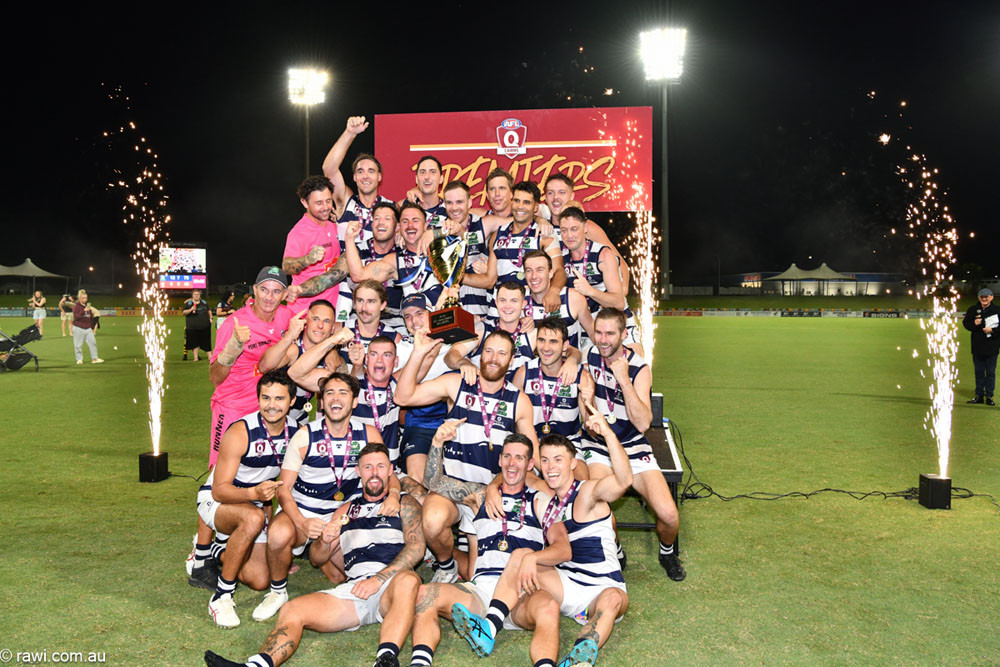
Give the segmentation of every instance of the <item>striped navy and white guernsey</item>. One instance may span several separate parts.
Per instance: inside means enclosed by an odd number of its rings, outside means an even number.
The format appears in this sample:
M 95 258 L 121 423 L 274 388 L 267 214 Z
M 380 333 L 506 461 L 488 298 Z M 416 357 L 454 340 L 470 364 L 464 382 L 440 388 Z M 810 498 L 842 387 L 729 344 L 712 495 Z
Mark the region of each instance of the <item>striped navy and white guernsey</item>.
M 559 564 L 555 568 L 564 571 L 571 580 L 583 586 L 609 587 L 618 587 L 624 590 L 625 585 L 617 555 L 617 548 L 615 544 L 615 535 L 610 508 L 607 516 L 587 522 L 579 522 L 573 519 L 573 508 L 582 483 L 576 487 L 556 521 L 562 520 L 566 528 L 572 552 L 571 559 Z M 558 503 L 559 499 L 554 497 L 550 502 Z
M 578 448 L 580 447 L 581 433 L 580 413 L 578 403 L 578 395 L 580 378 L 583 372 L 583 365 L 578 370 L 576 380 L 570 385 L 561 385 L 558 396 L 554 395 L 559 377 L 550 377 L 541 372 L 540 359 L 534 358 L 525 365 L 524 390 L 533 406 L 535 428 L 538 439 L 544 437 L 543 427 L 546 422 L 543 417 L 541 393 L 546 396 L 547 405 L 552 409 L 548 423 L 551 428 L 550 432 L 565 436 Z
M 355 192 L 350 198 L 346 204 L 343 212 L 337 220 L 338 223 L 346 223 L 355 220 L 361 221 L 362 227 L 359 238 L 362 243 L 366 242 L 373 237 L 372 223 L 374 207 L 381 203 L 390 203 L 395 205 L 393 201 L 381 195 L 377 195 L 373 207 L 366 207 Z M 337 224 L 341 242 L 344 240 L 343 236 L 346 232 L 346 224 Z
M 393 340 L 398 343 L 397 334 L 402 336 L 402 332 L 384 319 L 380 318 L 379 325 L 376 335 L 370 337 L 360 333 L 357 317 L 353 316 L 344 323 L 344 327 L 352 330 L 363 345 L 365 355 L 367 355 L 369 345 L 373 339 L 379 335 L 383 335 Z M 338 352 L 345 364 L 350 364 L 349 351 L 349 346 L 353 340 L 339 347 Z
M 297 424 L 303 426 L 309 421 L 310 413 L 306 408 L 314 393 L 305 389 L 300 385 L 296 384 L 296 391 L 289 412 L 289 417 L 295 420 Z M 303 342 L 304 331 L 295 342 L 300 357 L 306 352 Z M 317 368 L 325 368 L 325 358 L 318 363 Z
M 520 333 L 515 341 L 515 348 L 506 375 L 507 381 L 512 381 L 517 370 L 535 357 L 535 353 L 531 346 L 529 334 Z M 482 322 L 484 329 L 482 338 L 477 346 L 468 356 L 471 362 L 478 367 L 480 362 L 487 335 L 499 327 L 499 322 L 497 318 L 484 318 Z
M 357 285 L 349 276 L 340 283 L 336 307 L 338 321 L 345 321 L 353 312 L 353 292 Z M 393 247 L 385 253 L 378 253 L 373 247 L 373 238 L 366 241 L 358 240 L 357 247 L 362 266 L 366 266 L 371 263 L 382 259 L 392 254 L 397 250 Z M 402 290 L 389 281 L 385 286 L 387 297 L 387 305 L 383 315 L 390 314 L 398 314 L 402 299 Z M 346 244 L 352 240 L 340 240 L 341 254 L 345 253 Z
M 438 204 L 425 210 L 427 225 L 427 229 L 440 229 L 445 220 L 447 220 L 447 211 L 444 204 L 444 201 L 439 199 Z
M 302 428 L 308 429 L 309 445 L 291 492 L 298 507 L 322 516 L 327 516 L 336 510 L 344 501 L 335 500 L 334 495 L 339 489 L 347 499 L 359 492 L 359 480 L 357 470 L 358 454 L 368 444 L 366 424 L 352 414 L 349 425 L 349 438 L 331 437 L 334 472 L 324 438 L 322 416 Z M 339 488 L 336 482 L 338 475 L 342 479 Z
M 515 222 L 511 221 L 498 229 L 493 246 L 493 250 L 496 257 L 497 285 L 507 281 L 513 281 L 526 286 L 526 280 L 523 276 L 523 266 L 519 266 L 517 262 L 519 258 L 523 259 L 522 247 L 525 254 L 532 250 L 540 249 L 542 238 L 535 222 L 530 222 L 522 232 L 516 234 L 513 230 Z M 522 276 L 518 276 L 519 271 Z
M 573 286 L 573 281 L 577 280 L 574 270 L 579 271 L 590 285 L 602 292 L 607 292 L 603 273 L 600 268 L 599 263 L 600 253 L 608 246 L 595 242 L 585 242 L 585 249 L 589 243 L 589 251 L 581 260 L 574 260 L 569 248 L 561 244 L 561 248 L 565 273 L 567 277 L 567 284 Z M 588 309 L 594 314 L 600 310 L 601 306 L 593 298 L 587 297 Z
M 353 501 L 349 513 L 350 519 L 340 530 L 340 545 L 344 558 L 344 570 L 349 582 L 372 577 L 390 564 L 405 547 L 401 516 L 379 516 L 385 496 L 380 500 L 372 502 L 360 496 Z
M 451 419 L 467 419 L 458 428 L 455 439 L 445 444 L 443 454 L 443 466 L 445 474 L 464 482 L 486 484 L 493 480 L 500 469 L 499 459 L 504 439 L 515 431 L 517 399 L 520 393 L 511 383 L 505 381 L 499 391 L 492 393 L 484 392 L 485 410 L 489 417 L 496 408 L 496 417 L 493 423 L 489 439 L 487 439 L 484 428 L 483 412 L 475 384 L 470 385 L 463 379 L 453 406 L 446 418 Z
M 489 252 L 485 231 L 482 220 L 479 216 L 470 213 L 466 236 L 468 251 L 466 266 L 466 273 L 471 274 L 476 273 L 472 268 L 473 263 L 480 259 L 488 262 Z M 462 307 L 473 315 L 485 316 L 493 305 L 492 293 L 485 289 L 462 285 L 459 291 L 459 300 Z
M 238 424 L 246 429 L 248 439 L 247 448 L 241 457 L 237 471 L 232 483 L 237 488 L 251 488 L 263 482 L 277 479 L 281 469 L 281 464 L 279 459 L 283 459 L 288 442 L 282 433 L 270 439 L 259 410 L 242 418 L 229 428 L 239 428 Z M 205 482 L 199 488 L 196 502 L 201 503 L 212 499 L 211 495 L 216 468 L 213 468 Z M 299 428 L 298 422 L 286 415 L 285 426 L 287 427 L 289 440 Z M 263 507 L 263 502 L 253 501 L 259 507 Z
M 481 506 L 473 521 L 478 544 L 478 548 L 473 581 L 479 577 L 499 577 L 508 563 L 511 553 L 517 548 L 527 548 L 537 551 L 544 548 L 540 517 L 535 514 L 535 501 L 539 494 L 536 490 L 525 487 L 525 491 L 514 494 L 502 493 L 502 504 L 507 520 L 507 548 L 504 552 L 499 549 L 499 543 L 503 537 L 502 522 L 490 518 L 486 512 L 485 503 Z M 524 512 L 524 524 L 520 523 L 522 497 L 525 503 Z M 544 499 L 547 494 L 541 494 Z
M 569 286 L 564 286 L 560 292 L 560 311 L 547 312 L 544 305 L 537 303 L 530 292 L 526 295 L 526 301 L 531 311 L 531 315 L 537 322 L 549 316 L 558 316 L 563 320 L 567 327 L 569 335 L 568 339 L 570 346 L 580 349 L 589 340 L 582 326 L 571 313 L 569 302 Z
M 389 451 L 389 457 L 392 464 L 398 467 L 400 454 L 399 443 L 399 426 L 398 422 L 400 407 L 393 401 L 386 412 L 387 401 L 389 394 L 396 395 L 397 380 L 391 376 L 387 387 L 371 386 L 367 373 L 359 381 L 360 389 L 357 406 L 353 409 L 353 416 L 365 423 L 376 427 L 382 437 L 383 442 Z M 372 388 L 381 424 L 381 429 L 376 425 L 372 408 L 369 404 L 369 387 Z
M 399 248 L 396 252 L 397 285 L 404 283 L 397 288 L 401 290 L 403 299 L 418 293 L 424 294 L 431 305 L 435 304 L 443 291 L 443 287 L 430 268 L 429 261 L 425 263 L 426 256 L 411 251 L 405 248 Z M 421 271 L 420 275 L 414 277 L 415 271 Z
M 622 393 L 610 367 L 602 367 L 600 351 L 594 345 L 586 355 L 586 365 L 595 382 L 594 404 L 598 411 L 605 416 L 611 413 L 615 415 L 615 422 L 609 425 L 618 438 L 630 460 L 655 461 L 651 447 L 644 434 L 638 431 L 629 419 Z M 607 458 L 608 452 L 606 443 L 602 437 L 593 435 L 584 430 L 581 443 L 585 460 L 589 458 L 587 452 L 595 452 Z M 623 346 L 629 366 L 628 371 L 630 380 L 634 383 L 638 374 L 647 364 L 637 353 Z M 614 408 L 609 412 L 608 396 Z

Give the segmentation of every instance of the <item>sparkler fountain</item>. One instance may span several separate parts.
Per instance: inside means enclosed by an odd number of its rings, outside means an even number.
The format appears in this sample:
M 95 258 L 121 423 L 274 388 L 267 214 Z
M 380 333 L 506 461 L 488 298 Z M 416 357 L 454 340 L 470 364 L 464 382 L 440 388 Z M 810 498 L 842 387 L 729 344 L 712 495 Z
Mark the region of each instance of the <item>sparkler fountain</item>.
M 929 388 L 931 406 L 925 416 L 924 428 L 930 431 L 935 440 L 938 453 L 938 474 L 920 474 L 918 492 L 920 504 L 931 509 L 950 509 L 951 483 L 948 473 L 952 417 L 957 370 L 955 363 L 958 344 L 956 314 L 959 294 L 953 283 L 954 249 L 958 239 L 956 223 L 943 199 L 946 194 L 936 182 L 939 169 L 928 167 L 926 156 L 906 146 L 909 156 L 906 165 L 899 165 L 896 172 L 912 194 L 906 216 L 909 238 L 923 238 L 923 253 L 920 258 L 922 275 L 926 278 L 917 298 L 929 298 L 932 303 L 932 316 L 928 319 L 921 319 L 920 324 L 925 333 L 929 354 L 927 365 L 931 368 L 933 380 Z M 884 132 L 878 139 L 884 146 L 889 144 L 892 137 Z
M 142 286 L 137 296 L 142 304 L 142 323 L 137 327 L 144 340 L 146 378 L 149 409 L 148 420 L 153 451 L 139 455 L 140 482 L 158 482 L 169 477 L 167 453 L 160 450 L 162 426 L 162 400 L 165 389 L 164 374 L 167 329 L 163 317 L 167 304 L 166 294 L 158 287 L 159 268 L 158 257 L 160 248 L 169 237 L 165 227 L 170 221 L 170 216 L 166 214 L 167 196 L 164 192 L 163 176 L 158 170 L 158 156 L 147 144 L 147 139 L 139 134 L 133 121 L 115 131 L 105 131 L 104 136 L 109 143 L 128 140 L 136 159 L 134 168 L 114 170 L 119 180 L 108 184 L 110 188 L 117 188 L 123 193 L 122 224 L 140 226 L 141 232 L 131 257 Z M 118 89 L 118 97 L 127 103 L 127 99 Z

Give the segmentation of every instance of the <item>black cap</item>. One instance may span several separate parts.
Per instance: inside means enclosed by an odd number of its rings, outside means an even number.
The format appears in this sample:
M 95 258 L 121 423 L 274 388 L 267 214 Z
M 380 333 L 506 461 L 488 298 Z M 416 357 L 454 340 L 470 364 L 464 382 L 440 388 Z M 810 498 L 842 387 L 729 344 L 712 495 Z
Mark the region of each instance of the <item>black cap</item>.
M 289 284 L 288 276 L 279 266 L 264 266 L 258 273 L 254 285 L 258 285 L 266 281 L 275 281 L 287 288 Z

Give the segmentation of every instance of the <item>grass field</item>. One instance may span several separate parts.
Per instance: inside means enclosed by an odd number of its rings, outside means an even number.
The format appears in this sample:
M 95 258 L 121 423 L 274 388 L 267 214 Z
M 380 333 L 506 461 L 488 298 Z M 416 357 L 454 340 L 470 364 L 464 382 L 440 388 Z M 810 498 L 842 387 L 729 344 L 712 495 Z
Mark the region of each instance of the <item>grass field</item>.
M 602 665 L 672 664 L 997 664 L 1000 660 L 997 546 L 1000 542 L 1000 512 L 987 498 L 955 499 L 951 511 L 928 511 L 914 501 L 821 494 L 806 500 L 688 500 L 681 508 L 681 545 L 689 578 L 678 585 L 667 580 L 656 562 L 653 534 L 626 532 L 631 609 L 600 656 Z M 239 660 L 255 652 L 271 627 L 249 618 L 262 594 L 240 587 L 235 598 L 243 624 L 231 632 L 216 628 L 207 615 L 208 592 L 187 585 L 182 567 L 194 527 L 195 481 L 178 476 L 153 486 L 137 483 L 137 454 L 149 450 L 141 344 L 132 318 L 107 318 L 97 338 L 105 365 L 74 366 L 70 339 L 59 337 L 57 319 L 48 319 L 49 336 L 29 347 L 42 358 L 42 370 L 0 374 L 0 500 L 3 510 L 0 563 L 0 650 L 105 651 L 108 664 L 197 665 L 205 648 Z M 928 405 L 927 382 L 920 377 L 922 332 L 913 320 L 733 318 L 659 318 L 653 387 L 665 393 L 667 414 L 681 427 L 688 456 L 701 479 L 721 494 L 808 491 L 829 487 L 857 491 L 899 491 L 916 485 L 919 473 L 936 471 L 936 452 L 922 421 Z M 179 361 L 183 322 L 175 317 L 170 338 L 164 430 L 172 473 L 198 476 L 205 468 L 209 417 L 207 365 Z M 1000 496 L 999 412 L 965 403 L 972 389 L 964 382 L 958 390 L 950 474 L 956 486 Z M 370 665 L 377 642 L 376 627 L 326 637 L 308 633 L 292 665 Z M 446 628 L 435 665 L 468 665 L 478 662 L 461 639 Z M 527 664 L 527 636 L 502 634 L 492 664 Z M 307 567 L 289 581 L 293 596 L 322 587 L 322 577 Z M 963 334 L 959 358 L 963 381 L 972 369 Z M 562 648 L 569 646 L 578 626 L 563 618 Z M 17 332 L 29 320 L 4 318 L 0 328 Z M 638 507 L 628 499 L 619 516 L 637 518 Z

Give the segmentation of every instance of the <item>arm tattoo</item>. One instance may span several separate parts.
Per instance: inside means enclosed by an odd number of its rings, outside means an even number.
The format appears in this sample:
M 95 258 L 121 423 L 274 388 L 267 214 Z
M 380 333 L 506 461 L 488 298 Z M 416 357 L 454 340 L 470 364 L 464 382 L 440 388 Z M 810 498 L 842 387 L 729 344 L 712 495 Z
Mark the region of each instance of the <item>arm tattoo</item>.
M 429 490 L 457 503 L 462 501 L 468 496 L 474 494 L 481 489 L 485 489 L 485 485 L 472 482 L 462 482 L 443 473 L 443 447 L 437 447 L 432 444 L 425 467 L 425 479 Z
M 400 513 L 405 545 L 393 561 L 373 577 L 383 583 L 402 570 L 413 569 L 422 559 L 426 549 L 426 545 L 421 526 L 421 508 L 418 502 L 411 497 L 405 496 L 401 499 Z
M 410 477 L 404 477 L 399 479 L 402 491 L 411 496 L 419 502 L 422 502 L 423 498 L 427 495 L 427 491 L 425 487 Z
M 310 265 L 308 254 L 298 258 L 288 257 L 283 258 L 282 270 L 291 275 L 295 275 L 301 272 Z
M 301 285 L 302 290 L 301 295 L 307 297 L 314 296 L 343 281 L 348 275 L 344 256 L 341 256 L 333 268 L 322 274 L 305 281 Z

